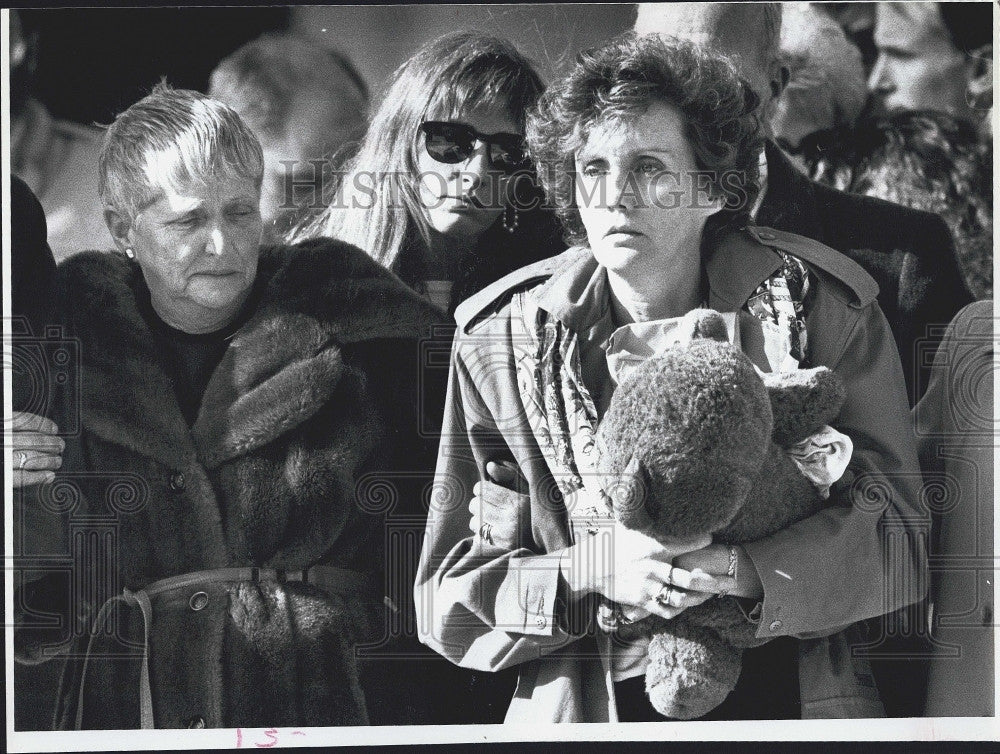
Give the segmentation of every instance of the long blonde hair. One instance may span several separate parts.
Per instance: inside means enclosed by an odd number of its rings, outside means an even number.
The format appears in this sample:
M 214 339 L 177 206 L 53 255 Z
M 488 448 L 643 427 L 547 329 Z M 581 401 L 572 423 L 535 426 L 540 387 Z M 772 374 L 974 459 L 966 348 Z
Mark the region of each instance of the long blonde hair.
M 327 207 L 316 216 L 303 220 L 290 230 L 286 240 L 295 242 L 319 236 L 331 236 L 357 246 L 387 268 L 397 268 L 401 251 L 415 232 L 429 245 L 429 231 L 418 197 L 416 185 L 419 125 L 432 114 L 436 117 L 456 117 L 464 108 L 482 105 L 503 105 L 520 129 L 524 128 L 527 111 L 539 98 L 544 85 L 529 61 L 505 40 L 474 32 L 465 31 L 447 34 L 427 44 L 397 69 L 355 157 L 349 162 Z

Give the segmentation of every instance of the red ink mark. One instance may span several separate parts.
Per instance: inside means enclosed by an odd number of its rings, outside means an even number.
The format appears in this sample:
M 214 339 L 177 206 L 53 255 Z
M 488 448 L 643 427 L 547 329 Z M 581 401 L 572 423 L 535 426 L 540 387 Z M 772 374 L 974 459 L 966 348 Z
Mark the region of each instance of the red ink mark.
M 243 737 L 241 728 L 236 728 L 236 748 L 242 748 L 242 743 Z
M 294 731 L 293 730 L 292 735 L 306 735 L 306 733 L 301 731 Z
M 259 743 L 255 742 L 255 746 L 259 748 L 271 748 L 278 744 L 277 736 L 278 732 L 277 729 L 272 728 L 264 731 L 264 735 L 273 740 L 267 743 Z

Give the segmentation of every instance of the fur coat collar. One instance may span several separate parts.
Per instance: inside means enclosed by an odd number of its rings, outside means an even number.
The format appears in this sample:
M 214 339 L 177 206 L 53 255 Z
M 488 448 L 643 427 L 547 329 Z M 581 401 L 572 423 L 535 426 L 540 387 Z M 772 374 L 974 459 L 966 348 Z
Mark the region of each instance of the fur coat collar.
M 263 248 L 255 284 L 258 304 L 251 316 L 236 332 L 206 388 L 197 419 L 190 429 L 184 420 L 149 329 L 139 311 L 135 294 L 144 284 L 138 264 L 118 255 L 89 252 L 70 258 L 60 268 L 60 297 L 67 303 L 82 362 L 82 422 L 89 431 L 172 467 L 183 467 L 195 460 L 209 469 L 266 444 L 306 420 L 330 398 L 343 372 L 342 346 L 381 338 L 417 338 L 441 315 L 392 275 L 356 248 L 327 238 L 287 247 Z

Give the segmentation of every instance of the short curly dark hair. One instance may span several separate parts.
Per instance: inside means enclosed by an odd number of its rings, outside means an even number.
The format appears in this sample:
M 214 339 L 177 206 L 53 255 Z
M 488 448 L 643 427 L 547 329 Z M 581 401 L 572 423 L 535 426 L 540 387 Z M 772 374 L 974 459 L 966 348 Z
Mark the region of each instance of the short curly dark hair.
M 593 126 L 607 119 L 642 115 L 655 100 L 672 104 L 680 110 L 686 124 L 685 135 L 691 142 L 698 168 L 710 175 L 709 188 L 713 195 L 725 197 L 725 213 L 745 221 L 759 191 L 759 156 L 763 138 L 756 112 L 759 100 L 728 59 L 687 41 L 655 35 L 640 36 L 630 32 L 581 53 L 569 73 L 548 88 L 528 117 L 525 136 L 546 194 L 564 226 L 567 243 L 583 244 L 587 237 L 575 201 L 575 152 L 585 143 Z

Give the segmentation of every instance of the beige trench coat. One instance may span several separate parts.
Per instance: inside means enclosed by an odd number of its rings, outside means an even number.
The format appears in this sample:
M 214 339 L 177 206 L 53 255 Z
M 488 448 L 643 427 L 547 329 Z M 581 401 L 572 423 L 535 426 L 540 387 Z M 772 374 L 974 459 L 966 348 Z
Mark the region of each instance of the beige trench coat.
M 592 604 L 582 619 L 562 597 L 558 560 L 573 540 L 568 514 L 526 418 L 515 363 L 530 347 L 531 322 L 522 322 L 517 302 L 525 297 L 584 337 L 608 303 L 588 299 L 597 264 L 588 249 L 571 249 L 559 256 L 520 270 L 490 286 L 459 308 L 436 483 L 415 590 L 420 639 L 462 667 L 491 671 L 519 665 L 519 685 L 506 721 L 617 721 L 608 657 L 608 638 L 593 629 Z M 856 623 L 921 599 L 926 591 L 926 532 L 929 514 L 918 506 L 919 476 L 899 358 L 889 327 L 876 302 L 877 286 L 862 269 L 845 257 L 814 241 L 768 229 L 748 229 L 727 235 L 704 254 L 711 308 L 738 312 L 757 286 L 781 266 L 776 247 L 803 259 L 817 278 L 816 291 L 807 320 L 812 365 L 833 367 L 847 386 L 847 401 L 834 427 L 852 437 L 856 449 L 848 472 L 854 481 L 836 488 L 828 508 L 772 536 L 744 546 L 761 575 L 764 592 L 757 637 L 791 636 L 804 640 L 799 644 L 803 717 L 865 717 L 882 712 L 873 683 L 854 667 L 848 645 L 862 641 Z M 470 535 L 468 503 L 488 461 L 514 459 L 528 482 L 530 503 L 521 523 L 520 547 L 512 550 L 491 547 Z M 747 314 L 741 321 L 742 347 L 759 366 L 767 368 L 760 329 Z

